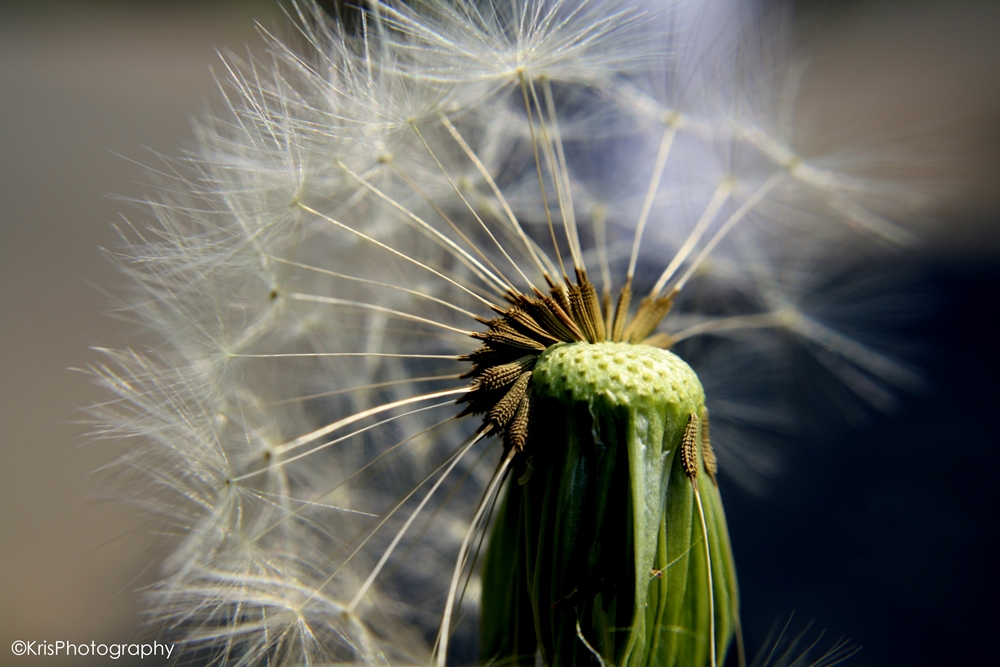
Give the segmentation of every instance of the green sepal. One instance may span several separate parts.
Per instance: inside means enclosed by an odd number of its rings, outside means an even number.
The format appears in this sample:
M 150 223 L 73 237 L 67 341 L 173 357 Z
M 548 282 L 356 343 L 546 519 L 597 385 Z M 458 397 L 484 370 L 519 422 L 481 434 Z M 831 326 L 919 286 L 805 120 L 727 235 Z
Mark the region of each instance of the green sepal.
M 702 388 L 690 368 L 671 353 L 642 346 L 605 345 L 597 356 L 593 345 L 542 356 L 532 380 L 536 398 L 530 444 L 533 472 L 523 485 L 515 483 L 522 471 L 512 474 L 484 558 L 480 657 L 491 664 L 535 665 L 535 651 L 540 650 L 545 665 L 592 665 L 598 662 L 576 629 L 605 662 L 620 667 L 653 665 L 695 667 L 710 664 L 709 592 L 702 527 L 692 484 L 682 467 L 677 452 L 691 413 L 700 414 L 704 402 Z M 703 505 L 712 562 L 717 660 L 721 665 L 733 633 L 738 606 L 735 572 L 719 494 L 699 457 L 698 491 Z M 640 369 L 639 383 L 617 371 Z
M 490 651 L 490 657 L 499 657 L 498 650 L 505 658 L 494 664 L 533 665 L 537 646 L 533 608 L 524 582 L 527 580 L 523 521 L 521 495 L 508 492 L 496 515 L 489 547 L 485 555 L 482 572 L 483 604 L 480 639 L 484 658 L 487 654 L 487 647 L 497 647 L 497 651 Z

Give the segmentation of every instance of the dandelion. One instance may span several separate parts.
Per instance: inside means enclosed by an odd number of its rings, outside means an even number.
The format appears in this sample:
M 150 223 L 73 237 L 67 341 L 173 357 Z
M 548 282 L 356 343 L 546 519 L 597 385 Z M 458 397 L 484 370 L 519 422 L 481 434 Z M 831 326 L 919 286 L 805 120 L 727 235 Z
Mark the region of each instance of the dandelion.
M 779 381 L 790 351 L 803 346 L 857 393 L 876 402 L 915 379 L 904 367 L 837 327 L 832 317 L 842 305 L 810 301 L 812 282 L 851 262 L 909 242 L 913 233 L 891 219 L 902 193 L 886 184 L 852 178 L 794 151 L 791 116 L 798 68 L 778 67 L 771 36 L 754 47 L 755 23 L 726 4 L 683 3 L 671 8 L 616 1 L 457 3 L 429 0 L 418 7 L 371 1 L 352 32 L 308 4 L 293 6 L 307 48 L 300 54 L 273 37 L 265 58 L 227 56 L 220 111 L 197 125 L 197 150 L 162 169 L 154 226 L 128 225 L 117 259 L 136 287 L 126 309 L 161 340 L 151 352 L 111 351 L 95 372 L 116 398 L 98 409 L 108 435 L 135 440 L 111 469 L 129 494 L 163 523 L 167 542 L 160 582 L 149 590 L 150 616 L 167 634 L 223 664 L 444 663 L 473 660 L 472 645 L 483 663 L 720 665 L 739 630 L 738 593 L 720 494 L 728 480 L 752 485 L 768 463 L 738 426 L 779 415 L 744 399 Z

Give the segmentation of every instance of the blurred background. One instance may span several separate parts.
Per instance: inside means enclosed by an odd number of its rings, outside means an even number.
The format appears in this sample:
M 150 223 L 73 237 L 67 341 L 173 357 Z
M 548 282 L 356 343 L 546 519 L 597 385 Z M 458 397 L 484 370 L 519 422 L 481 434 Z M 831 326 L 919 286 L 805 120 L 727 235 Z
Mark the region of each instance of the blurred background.
M 731 487 L 724 490 L 742 587 L 744 624 L 751 653 L 763 643 L 771 626 L 789 620 L 792 635 L 811 625 L 810 641 L 825 629 L 820 648 L 843 636 L 861 648 L 852 666 L 996 664 L 1000 593 L 1000 440 L 997 436 L 1000 371 L 996 311 L 1000 297 L 1000 2 L 795 2 L 795 35 L 815 56 L 802 102 L 804 142 L 895 143 L 913 151 L 913 177 L 942 185 L 932 212 L 939 227 L 918 257 L 908 256 L 915 293 L 926 301 L 924 316 L 900 329 L 922 350 L 915 356 L 934 389 L 926 396 L 904 396 L 898 411 L 854 423 L 818 415 L 822 427 L 785 447 L 786 469 L 761 497 Z M 106 398 L 73 370 L 99 359 L 89 347 L 135 345 L 134 330 L 109 315 L 111 298 L 124 284 L 97 248 L 117 245 L 113 225 L 122 216 L 140 223 L 150 218 L 140 205 L 123 200 L 151 193 L 140 165 L 157 166 L 157 153 L 176 157 L 191 138 L 189 120 L 217 98 L 211 70 L 221 65 L 215 49 L 260 49 L 254 20 L 271 29 L 285 22 L 279 6 L 270 2 L 25 2 L 0 4 L 0 450 L 0 665 L 104 665 L 108 659 L 14 657 L 9 650 L 14 639 L 109 643 L 145 639 L 137 591 L 154 580 L 150 535 L 131 511 L 110 501 L 94 471 L 114 456 L 114 446 L 88 441 L 82 408 Z

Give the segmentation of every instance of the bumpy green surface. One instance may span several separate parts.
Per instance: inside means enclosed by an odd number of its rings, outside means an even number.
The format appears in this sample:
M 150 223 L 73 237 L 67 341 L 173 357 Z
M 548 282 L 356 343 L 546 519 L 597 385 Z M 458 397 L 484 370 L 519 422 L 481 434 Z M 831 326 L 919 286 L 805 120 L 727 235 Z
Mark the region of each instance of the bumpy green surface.
M 702 529 L 691 483 L 681 468 L 677 449 L 691 413 L 700 414 L 705 395 L 696 374 L 677 356 L 661 349 L 622 343 L 552 345 L 539 359 L 532 374 L 533 403 L 531 436 L 526 450 L 530 457 L 509 483 L 507 495 L 497 514 L 484 563 L 481 656 L 494 664 L 534 665 L 537 650 L 547 665 L 589 665 L 597 663 L 576 629 L 607 663 L 620 667 L 643 665 L 701 667 L 709 664 L 709 590 Z M 698 479 L 699 495 L 704 505 L 712 563 L 715 610 L 715 640 L 720 665 L 732 634 L 737 604 L 735 576 L 719 493 L 702 469 Z
M 613 342 L 591 343 L 578 343 L 554 345 L 543 353 L 536 364 L 532 378 L 535 395 L 557 398 L 563 402 L 598 402 L 611 406 L 634 406 L 637 401 L 658 405 L 673 412 L 682 411 L 686 422 L 688 412 L 704 404 L 704 391 L 696 374 L 681 358 L 668 351 L 648 346 Z

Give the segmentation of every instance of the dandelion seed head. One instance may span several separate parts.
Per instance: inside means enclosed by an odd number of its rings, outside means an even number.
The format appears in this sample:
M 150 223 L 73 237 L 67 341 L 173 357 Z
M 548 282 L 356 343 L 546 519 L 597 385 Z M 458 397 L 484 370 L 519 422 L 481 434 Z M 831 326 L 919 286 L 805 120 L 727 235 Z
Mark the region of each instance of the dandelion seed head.
M 562 298 L 580 332 L 567 334 L 536 312 L 537 341 L 671 347 L 697 374 L 690 384 L 704 387 L 721 472 L 752 488 L 778 466 L 760 436 L 792 421 L 774 400 L 796 350 L 804 349 L 856 394 L 879 407 L 891 406 L 894 388 L 920 384 L 915 374 L 850 325 L 850 293 L 815 295 L 824 277 L 854 258 L 912 242 L 916 235 L 894 217 L 908 191 L 838 172 L 836 163 L 796 153 L 787 108 L 796 82 L 776 85 L 777 76 L 801 73 L 758 43 L 757 26 L 727 3 L 685 3 L 666 9 L 624 2 L 517 1 L 508 3 L 369 3 L 355 35 L 306 2 L 292 7 L 306 46 L 300 54 L 269 34 L 266 56 L 226 54 L 219 78 L 222 104 L 196 125 L 197 147 L 162 173 L 149 225 L 128 225 L 115 259 L 132 281 L 129 312 L 159 339 L 155 352 L 109 351 L 94 373 L 113 398 L 94 410 L 106 425 L 100 435 L 126 439 L 130 446 L 110 470 L 127 495 L 162 522 L 169 539 L 160 582 L 151 589 L 151 620 L 193 649 L 212 649 L 222 665 L 427 662 L 449 593 L 447 579 L 502 450 L 489 437 L 504 430 L 509 451 L 520 402 L 493 412 L 497 397 L 469 399 L 497 363 L 481 336 L 499 331 L 514 309 Z M 572 290 L 590 281 L 598 321 L 570 305 Z M 613 301 L 625 286 L 636 296 L 617 335 Z M 644 331 L 641 300 L 669 299 Z M 456 619 L 473 609 L 481 587 L 472 576 Z M 463 399 L 480 418 L 459 418 Z M 453 623 L 471 643 L 471 623 Z

